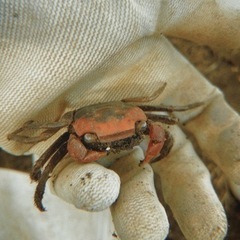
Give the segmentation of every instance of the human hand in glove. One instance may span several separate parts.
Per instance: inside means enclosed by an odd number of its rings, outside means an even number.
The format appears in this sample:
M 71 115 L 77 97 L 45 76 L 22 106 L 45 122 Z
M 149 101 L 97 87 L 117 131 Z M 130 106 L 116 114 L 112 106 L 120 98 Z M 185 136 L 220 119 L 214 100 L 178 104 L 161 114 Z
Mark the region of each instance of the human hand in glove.
M 46 141 L 33 145 L 8 141 L 7 135 L 23 125 L 27 121 L 50 122 L 57 121 L 65 112 L 95 103 L 120 100 L 126 98 L 149 96 L 166 81 L 167 85 L 163 93 L 149 104 L 156 106 L 160 104 L 180 106 L 202 101 L 207 103 L 199 108 L 175 114 L 186 131 L 193 136 L 203 157 L 216 163 L 223 172 L 234 195 L 239 199 L 239 151 L 238 147 L 239 137 L 239 117 L 226 103 L 220 91 L 213 86 L 188 63 L 160 33 L 194 41 L 200 44 L 206 44 L 218 51 L 224 48 L 225 52 L 233 54 L 239 47 L 239 16 L 236 8 L 232 3 L 182 3 L 178 6 L 178 1 L 147 3 L 123 2 L 119 3 L 94 1 L 86 3 L 75 1 L 55 5 L 39 1 L 34 5 L 19 3 L 18 7 L 9 3 L 3 4 L 4 18 L 2 31 L 1 64 L 1 110 L 3 118 L 1 122 L 1 146 L 14 154 L 21 154 L 27 151 L 40 155 L 61 134 L 58 133 Z M 167 157 L 156 163 L 139 167 L 138 162 L 144 158 L 145 143 L 131 151 L 108 156 L 101 160 L 106 168 L 96 163 L 80 165 L 67 157 L 55 168 L 51 182 L 52 192 L 79 208 L 94 211 L 99 211 L 112 205 L 112 214 L 116 229 L 121 239 L 165 239 L 168 233 L 169 225 L 165 210 L 158 200 L 154 184 L 152 166 L 157 177 L 156 186 L 161 181 L 162 196 L 171 209 L 186 239 L 223 239 L 227 230 L 227 220 L 222 206 L 214 190 L 210 180 L 210 174 L 184 133 L 176 126 L 166 127 L 174 137 L 174 146 Z M 118 175 L 122 181 L 119 195 L 120 180 Z

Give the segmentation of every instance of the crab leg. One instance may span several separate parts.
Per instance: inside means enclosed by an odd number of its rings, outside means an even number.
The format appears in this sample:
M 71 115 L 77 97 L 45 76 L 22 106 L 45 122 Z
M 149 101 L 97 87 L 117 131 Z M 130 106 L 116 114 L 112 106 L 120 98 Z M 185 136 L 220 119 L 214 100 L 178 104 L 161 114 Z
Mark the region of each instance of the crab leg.
M 67 141 L 69 138 L 69 134 L 70 133 L 66 132 L 60 136 L 40 157 L 36 162 L 33 167 L 32 172 L 31 170 L 30 176 L 31 180 L 36 181 L 38 181 L 41 176 L 41 169 L 52 155 L 57 151 L 58 151 L 59 147 L 61 146 L 63 142 L 67 142 Z
M 69 125 L 69 122 L 65 121 L 54 122 L 42 123 L 35 122 L 32 120 L 30 121 L 29 121 L 25 123 L 24 124 L 22 128 L 25 129 L 52 129 L 61 128 Z
M 33 137 L 31 137 L 23 135 L 18 135 L 13 133 L 8 135 L 8 139 L 11 140 L 28 144 L 32 144 L 47 140 L 48 139 L 54 135 L 59 129 L 60 128 L 52 130 L 53 129 L 42 132 L 39 136 Z
M 137 106 L 140 108 L 144 111 L 152 111 L 161 112 L 159 111 L 166 112 L 183 111 L 184 111 L 196 108 L 197 107 L 201 106 L 206 103 L 204 102 L 197 102 L 192 104 L 181 106 L 168 106 L 160 104 L 161 105 L 155 106 L 146 105 L 142 106 Z
M 164 83 L 161 87 L 160 85 L 160 89 L 159 87 L 151 96 L 145 97 L 141 97 L 129 98 L 121 100 L 123 102 L 139 103 L 142 102 L 150 102 L 157 98 L 164 90 L 167 84 L 168 83 Z
M 30 143 L 35 143 L 46 140 L 52 136 L 60 129 L 63 127 L 64 127 L 68 126 L 69 122 L 70 121 L 64 120 L 63 120 L 59 122 L 39 123 L 35 122 L 31 120 L 31 121 L 26 122 L 22 127 L 9 134 L 7 137 L 9 140 L 13 140 L 19 142 L 27 143 L 32 144 Z M 23 132 L 24 130 L 28 130 L 31 129 L 37 129 L 35 130 L 42 129 L 47 129 L 41 133 L 40 134 L 40 135 L 33 137 L 31 137 L 23 135 L 19 135 L 19 133 Z
M 173 125 L 177 123 L 178 121 L 178 119 L 172 116 L 164 115 L 158 115 L 149 113 L 145 113 L 147 117 L 153 121 L 158 121 L 169 125 Z
M 34 201 L 37 208 L 41 211 L 45 211 L 45 209 L 43 206 L 42 201 L 45 190 L 46 183 L 49 177 L 50 177 L 49 174 L 52 173 L 53 170 L 56 166 L 67 153 L 67 142 L 64 142 L 54 154 L 49 161 L 49 162 L 45 168 L 39 181 L 35 191 L 34 197 Z

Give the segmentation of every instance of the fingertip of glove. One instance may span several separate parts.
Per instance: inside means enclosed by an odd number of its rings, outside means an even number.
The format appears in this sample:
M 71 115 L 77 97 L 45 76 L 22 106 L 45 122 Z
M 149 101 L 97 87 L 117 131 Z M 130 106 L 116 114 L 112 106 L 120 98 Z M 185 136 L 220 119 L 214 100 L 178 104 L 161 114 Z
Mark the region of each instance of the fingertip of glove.
M 113 171 L 105 168 L 100 165 L 95 163 L 83 164 L 78 164 L 74 162 L 71 162 L 59 173 L 52 183 L 52 188 L 54 193 L 61 198 L 67 202 L 71 203 L 76 207 L 88 211 L 101 211 L 107 208 L 114 202 L 115 202 L 119 194 L 120 188 L 120 179 L 118 175 Z

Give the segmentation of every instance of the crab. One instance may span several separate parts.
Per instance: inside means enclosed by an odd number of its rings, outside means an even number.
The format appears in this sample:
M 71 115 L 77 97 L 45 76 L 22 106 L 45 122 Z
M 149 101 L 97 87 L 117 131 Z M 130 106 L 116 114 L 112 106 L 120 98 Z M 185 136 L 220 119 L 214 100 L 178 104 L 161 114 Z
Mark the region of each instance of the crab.
M 149 102 L 155 99 L 165 89 L 166 83 L 150 97 L 134 98 L 130 98 L 119 101 L 100 103 L 83 107 L 76 110 L 65 113 L 60 120 L 56 122 L 42 123 L 31 121 L 27 122 L 20 128 L 8 135 L 8 139 L 28 144 L 34 144 L 48 139 L 62 128 L 66 127 L 69 129 L 59 137 L 40 157 L 36 162 L 30 174 L 30 178 L 34 181 L 38 182 L 34 196 L 34 201 L 37 208 L 41 211 L 45 211 L 42 201 L 47 180 L 54 169 L 67 153 L 76 161 L 80 163 L 86 163 L 93 162 L 111 153 L 118 153 L 124 150 L 128 150 L 141 143 L 147 134 L 149 137 L 148 147 L 145 154 L 145 158 L 141 164 L 157 161 L 165 157 L 169 152 L 173 144 L 173 139 L 169 132 L 159 123 L 172 124 L 177 124 L 177 118 L 167 115 L 160 115 L 155 113 L 163 112 L 184 111 L 195 108 L 203 104 L 199 102 L 184 106 L 168 106 L 160 105 L 156 106 L 136 104 L 136 103 Z M 20 133 L 26 130 L 43 130 L 38 136 L 27 136 Z

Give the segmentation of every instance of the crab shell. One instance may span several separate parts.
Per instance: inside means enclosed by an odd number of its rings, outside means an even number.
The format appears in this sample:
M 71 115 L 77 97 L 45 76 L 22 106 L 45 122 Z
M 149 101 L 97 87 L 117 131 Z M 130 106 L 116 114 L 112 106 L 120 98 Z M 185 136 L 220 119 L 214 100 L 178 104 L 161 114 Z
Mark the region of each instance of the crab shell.
M 119 102 L 107 102 L 109 103 L 96 104 L 78 109 L 74 114 L 73 121 L 71 125 L 71 134 L 68 143 L 68 152 L 72 158 L 79 162 L 90 162 L 95 161 L 101 157 L 106 155 L 107 151 L 98 151 L 88 150 L 81 141 L 81 138 L 87 133 L 95 133 L 100 143 L 103 143 L 116 141 L 130 137 L 134 135 L 136 131 L 135 127 L 137 122 L 143 121 L 147 121 L 147 117 L 142 109 L 135 105 L 129 103 Z M 159 154 L 165 140 L 165 131 L 158 125 L 150 125 L 149 129 L 150 131 L 150 139 L 153 138 L 153 141 L 150 140 L 147 156 L 148 160 L 154 157 L 153 155 Z M 157 139 L 158 145 L 153 142 Z
M 99 105 L 92 105 L 92 106 L 80 109 L 75 113 L 74 117 L 74 121 L 72 125 L 75 131 L 78 136 L 82 136 L 86 133 L 95 133 L 101 142 L 109 142 L 118 140 L 132 136 L 135 132 L 135 123 L 139 121 L 146 121 L 147 118 L 144 112 L 139 108 L 133 105 L 120 102 L 112 102 Z

